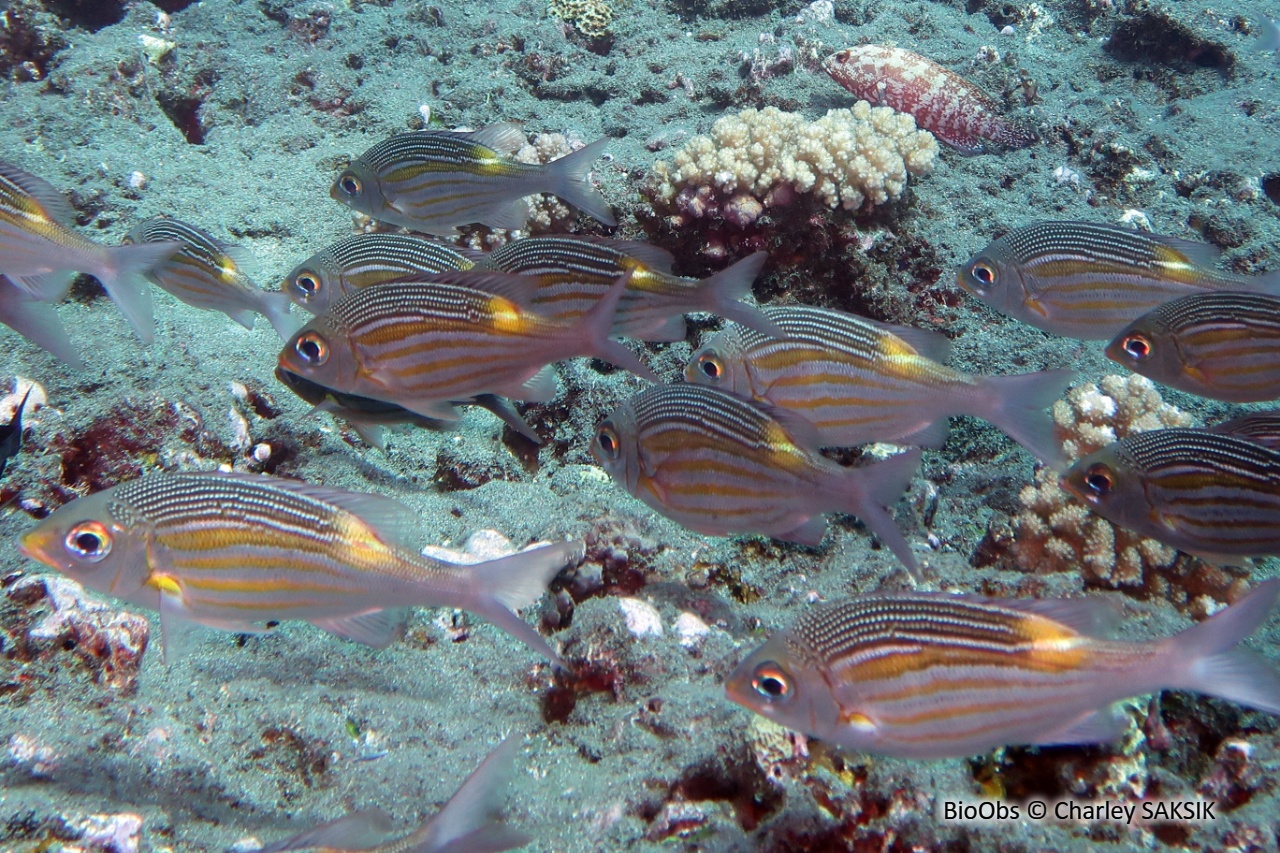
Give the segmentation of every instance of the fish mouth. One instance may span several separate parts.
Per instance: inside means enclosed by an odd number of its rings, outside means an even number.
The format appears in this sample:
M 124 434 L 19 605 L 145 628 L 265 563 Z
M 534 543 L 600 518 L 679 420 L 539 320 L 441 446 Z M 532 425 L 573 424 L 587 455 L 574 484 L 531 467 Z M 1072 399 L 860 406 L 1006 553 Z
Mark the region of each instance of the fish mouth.
M 39 562 L 49 564 L 49 560 L 45 557 L 47 541 L 47 537 L 39 535 L 39 529 L 37 528 L 20 535 L 17 539 L 16 546 L 19 553 L 28 558 Z
M 1058 484 L 1060 488 L 1089 505 L 1093 506 L 1097 504 L 1097 497 L 1080 488 L 1069 480 L 1066 474 L 1059 477 Z

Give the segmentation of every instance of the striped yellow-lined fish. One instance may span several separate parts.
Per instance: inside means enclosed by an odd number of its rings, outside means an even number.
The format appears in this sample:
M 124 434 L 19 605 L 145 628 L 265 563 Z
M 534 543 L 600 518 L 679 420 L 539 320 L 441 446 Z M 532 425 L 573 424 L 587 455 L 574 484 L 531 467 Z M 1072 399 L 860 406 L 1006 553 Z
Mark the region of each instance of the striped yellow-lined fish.
M 366 443 L 386 452 L 385 428 L 403 425 L 411 425 L 432 429 L 446 428 L 450 424 L 418 415 L 396 404 L 332 390 L 278 367 L 275 372 L 276 377 L 302 399 L 313 405 L 313 412 L 326 412 L 349 423 Z M 452 402 L 454 406 L 473 405 L 487 410 L 498 416 L 512 429 L 535 443 L 541 444 L 541 439 L 521 417 L 509 400 L 493 395 L 483 394 L 467 400 Z
M 609 139 L 602 139 L 546 165 L 526 164 L 511 157 L 527 140 L 514 124 L 496 124 L 474 132 L 423 131 L 396 135 L 371 147 L 339 175 L 331 190 L 331 197 L 349 207 L 379 220 L 429 234 L 452 236 L 458 226 L 477 223 L 496 228 L 517 229 L 524 227 L 530 213 L 523 197 L 541 193 L 555 195 L 608 226 L 617 225 L 606 201 L 589 185 L 587 174 L 592 163 L 603 155 Z
M 1121 526 L 1207 560 L 1237 565 L 1242 557 L 1280 555 L 1280 453 L 1246 437 L 1203 429 L 1180 428 L 1155 430 L 1133 434 L 1075 462 L 1061 478 L 1061 486 L 1087 503 L 1091 510 Z
M 7 163 L 0 162 L 0 272 L 35 298 L 54 302 L 64 297 L 76 272 L 95 276 L 144 342 L 154 339 L 151 294 L 143 275 L 162 263 L 181 247 L 176 241 L 142 246 L 107 247 L 87 239 L 69 227 L 74 221 L 72 210 L 60 193 L 47 182 Z
M 725 685 L 730 699 L 780 724 L 857 751 L 919 759 L 971 756 L 1002 745 L 1095 743 L 1119 739 L 1127 726 L 1111 705 L 1126 698 L 1167 689 L 1195 690 L 1280 715 L 1280 674 L 1268 660 L 1237 645 L 1264 623 L 1280 594 L 1280 580 L 1268 580 L 1227 609 L 1173 637 L 1148 643 L 1108 640 L 1108 603 L 1096 598 L 1068 600 L 1015 600 L 931 593 L 868 596 L 818 605 L 744 659 Z
M 685 313 L 706 312 L 739 322 L 765 334 L 779 334 L 777 327 L 755 305 L 744 301 L 768 255 L 762 250 L 703 280 L 680 278 L 671 273 L 672 256 L 660 248 L 637 242 L 573 236 L 545 236 L 516 240 L 493 251 L 480 265 L 487 268 L 534 277 L 539 283 L 532 307 L 545 316 L 561 322 L 574 322 L 590 309 L 619 276 L 631 273 L 630 282 L 615 317 L 613 334 L 641 340 L 669 342 L 682 340 L 686 337 Z
M 386 498 L 259 475 L 215 472 L 148 475 L 65 505 L 20 538 L 20 551 L 88 586 L 125 601 L 159 611 L 168 659 L 192 622 L 232 631 L 256 631 L 266 621 L 301 619 L 348 639 L 379 647 L 392 642 L 401 620 L 397 609 L 408 607 L 459 607 L 488 619 L 553 661 L 558 659 L 543 638 L 513 612 L 538 598 L 548 581 L 579 549 L 575 543 L 560 543 L 474 566 L 455 565 L 420 555 L 409 543 L 421 521 L 403 505 Z
M 1085 340 L 1110 340 L 1130 322 L 1167 301 L 1196 292 L 1222 290 L 1280 292 L 1280 274 L 1251 277 L 1215 270 L 1218 250 L 1206 244 L 1130 230 L 1124 227 L 1076 221 L 1046 221 L 1018 228 L 993 242 L 958 270 L 956 283 L 997 311 L 1050 333 Z
M 1274 450 L 1280 450 L 1280 410 L 1273 409 L 1252 412 L 1220 423 L 1208 428 L 1210 432 L 1229 434 L 1252 441 Z
M 41 301 L 3 275 L 0 275 L 0 322 L 9 327 L 33 343 L 49 352 L 77 370 L 83 370 L 85 366 L 70 340 L 62 323 L 52 306 Z
M 289 273 L 282 288 L 298 306 L 313 314 L 323 314 L 340 298 L 354 289 L 452 270 L 466 270 L 475 266 L 475 261 L 460 250 L 416 235 L 393 233 L 370 233 L 349 236 L 313 255 Z
M 597 427 L 590 451 L 618 484 L 659 513 L 699 533 L 716 536 L 758 534 L 809 545 L 819 545 L 827 529 L 823 513 L 842 512 L 858 516 L 888 546 L 914 576 L 918 572 L 914 555 L 886 507 L 896 503 L 908 486 L 920 461 L 920 451 L 914 450 L 868 466 L 846 469 L 818 454 L 814 427 L 792 413 L 712 388 L 689 384 L 653 386 L 624 403 Z
M 520 739 L 512 736 L 494 749 L 440 810 L 411 834 L 391 841 L 380 841 L 391 829 L 390 817 L 378 809 L 357 812 L 260 849 L 253 853 L 286 853 L 290 851 L 315 850 L 331 853 L 497 853 L 523 846 L 533 839 L 506 826 L 499 819 L 502 795 L 509 781 L 515 756 L 519 749 Z
M 1206 398 L 1239 403 L 1280 399 L 1280 298 L 1264 294 L 1241 292 L 1206 292 L 1174 299 L 1143 315 L 1120 332 L 1106 349 L 1108 358 L 1154 381 Z
M 767 402 L 798 413 L 817 427 L 822 445 L 845 447 L 873 441 L 894 441 L 939 447 L 945 441 L 948 415 L 970 415 L 991 421 L 1051 467 L 1063 462 L 1052 420 L 1042 411 L 1058 399 L 1074 374 L 1067 370 L 1002 377 L 967 376 L 940 363 L 949 353 L 949 341 L 936 333 L 878 323 L 834 310 L 802 305 L 766 306 L 763 311 L 784 333 L 777 339 L 733 323 L 693 355 L 685 370 L 685 379 Z
M 177 219 L 158 217 L 146 221 L 134 228 L 125 239 L 126 243 L 139 245 L 178 242 L 183 248 L 148 273 L 148 278 L 159 287 L 185 303 L 200 309 L 220 311 L 247 329 L 253 329 L 255 313 L 265 316 L 282 339 L 287 339 L 301 324 L 290 316 L 290 299 L 283 293 L 262 291 L 250 279 L 249 274 L 254 265 L 252 256 L 242 247 L 224 244 L 200 228 Z
M 416 281 L 396 282 L 356 290 L 339 300 L 328 313 L 314 319 L 282 349 L 278 367 L 335 391 L 391 402 L 431 419 L 457 420 L 452 402 L 486 394 L 543 402 L 553 399 L 558 387 L 552 362 L 577 356 L 596 356 L 646 378 L 657 378 L 629 349 L 608 338 L 615 309 L 627 282 L 623 278 L 575 325 L 556 324 L 528 308 L 534 283 L 528 278 L 486 271 L 442 273 Z

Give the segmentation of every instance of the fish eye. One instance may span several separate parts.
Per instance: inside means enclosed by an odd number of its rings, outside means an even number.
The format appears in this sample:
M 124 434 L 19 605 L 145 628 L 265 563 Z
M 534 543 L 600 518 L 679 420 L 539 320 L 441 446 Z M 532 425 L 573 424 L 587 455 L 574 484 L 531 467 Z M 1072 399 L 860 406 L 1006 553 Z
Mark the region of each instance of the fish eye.
M 315 332 L 307 332 L 299 336 L 294 345 L 294 350 L 305 363 L 312 366 L 322 366 L 329 358 L 329 347 L 323 338 Z
M 699 357 L 698 364 L 698 369 L 703 376 L 713 381 L 717 382 L 724 377 L 724 369 L 718 357 L 713 353 L 708 353 Z
M 610 460 L 618 458 L 620 450 L 620 442 L 616 430 L 611 426 L 606 424 L 601 426 L 597 432 L 596 443 L 604 455 Z
M 1145 336 L 1138 334 L 1134 334 L 1126 337 L 1122 342 L 1122 346 L 1126 354 L 1137 360 L 1143 360 L 1150 356 L 1152 348 L 1150 342 Z
M 982 285 L 988 287 L 995 283 L 997 276 L 996 269 L 984 260 L 974 263 L 970 270 L 970 274 L 973 279 Z
M 110 553 L 112 542 L 111 536 L 105 525 L 95 521 L 86 521 L 72 528 L 68 533 L 64 541 L 65 547 L 76 558 L 98 563 Z
M 360 180 L 356 177 L 348 173 L 341 176 L 338 181 L 339 188 L 348 196 L 357 196 L 361 193 L 362 187 Z
M 295 286 L 307 296 L 314 296 L 321 288 L 320 282 L 316 276 L 309 272 L 302 272 L 295 279 Z
M 1110 493 L 1115 484 L 1114 474 L 1105 464 L 1096 464 L 1089 468 L 1084 477 L 1084 483 L 1093 494 L 1103 497 Z
M 765 698 L 772 700 L 789 698 L 794 690 L 789 677 L 775 662 L 770 661 L 758 665 L 752 674 L 752 686 L 756 693 Z

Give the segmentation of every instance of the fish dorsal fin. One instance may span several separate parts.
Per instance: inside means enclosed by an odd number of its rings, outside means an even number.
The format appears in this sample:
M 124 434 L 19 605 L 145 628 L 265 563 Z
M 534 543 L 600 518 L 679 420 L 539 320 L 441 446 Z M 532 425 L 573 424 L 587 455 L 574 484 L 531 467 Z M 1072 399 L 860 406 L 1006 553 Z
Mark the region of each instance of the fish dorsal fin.
M 44 210 L 49 218 L 69 228 L 75 225 L 75 214 L 65 195 L 47 181 L 8 163 L 0 161 L 0 175 L 10 181 L 35 200 Z
M 431 840 L 431 845 L 414 849 L 433 850 L 447 850 L 453 842 L 491 828 L 502 827 L 496 820 L 505 796 L 515 757 L 521 747 L 521 737 L 509 736 L 473 771 L 440 811 L 430 819 L 413 837 Z M 488 847 L 484 849 L 503 849 Z
M 415 541 L 420 520 L 416 513 L 398 501 L 381 495 L 349 491 L 300 481 L 249 473 L 233 472 L 213 475 L 223 479 L 239 479 L 294 493 L 338 507 L 356 516 L 371 528 L 387 543 L 417 551 Z
M 423 277 L 423 281 L 430 281 L 468 288 L 508 299 L 524 311 L 533 311 L 534 300 L 538 290 L 538 281 L 533 277 L 510 273 L 473 269 L 467 270 L 449 271 Z
M 937 362 L 944 363 L 951 357 L 952 342 L 943 334 L 929 330 L 885 323 L 872 320 L 865 320 L 869 323 L 897 337 L 916 350 L 919 354 Z
M 1189 262 L 1202 267 L 1212 267 L 1217 264 L 1222 254 L 1221 250 L 1212 244 L 1166 235 L 1146 234 L 1152 241 L 1185 256 Z
M 1107 638 L 1111 635 L 1121 615 L 1119 605 L 1110 599 L 1096 596 L 1074 599 L 1040 599 L 996 600 L 1000 606 L 1033 614 L 1058 622 L 1084 636 L 1095 638 Z
M 640 262 L 651 271 L 667 274 L 671 274 L 674 257 L 671 253 L 659 247 L 638 241 L 613 239 L 596 235 L 585 235 L 578 239 L 604 246 Z
M 358 812 L 321 824 L 299 834 L 259 849 L 253 853 L 287 853 L 293 851 L 320 849 L 351 850 L 361 850 L 375 847 L 379 842 L 393 827 L 390 817 L 383 811 L 375 808 Z
M 528 141 L 520 126 L 514 123 L 495 123 L 468 134 L 471 140 L 506 155 L 512 155 L 525 145 Z

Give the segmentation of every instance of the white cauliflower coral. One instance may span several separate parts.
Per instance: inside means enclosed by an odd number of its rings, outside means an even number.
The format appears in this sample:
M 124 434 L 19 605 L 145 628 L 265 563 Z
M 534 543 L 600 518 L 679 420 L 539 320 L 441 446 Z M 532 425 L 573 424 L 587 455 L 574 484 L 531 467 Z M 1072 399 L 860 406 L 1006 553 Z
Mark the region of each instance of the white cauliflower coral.
M 816 121 L 771 107 L 744 110 L 717 120 L 709 136 L 695 136 L 675 155 L 673 163 L 657 162 L 652 183 L 657 197 L 670 202 L 682 189 L 708 187 L 724 198 L 747 192 L 768 207 L 795 193 L 813 193 L 826 207 L 852 209 L 883 204 L 902 195 L 910 175 L 921 176 L 931 171 L 939 147 L 929 132 L 916 129 L 913 117 L 859 100 L 852 109 L 834 109 Z

